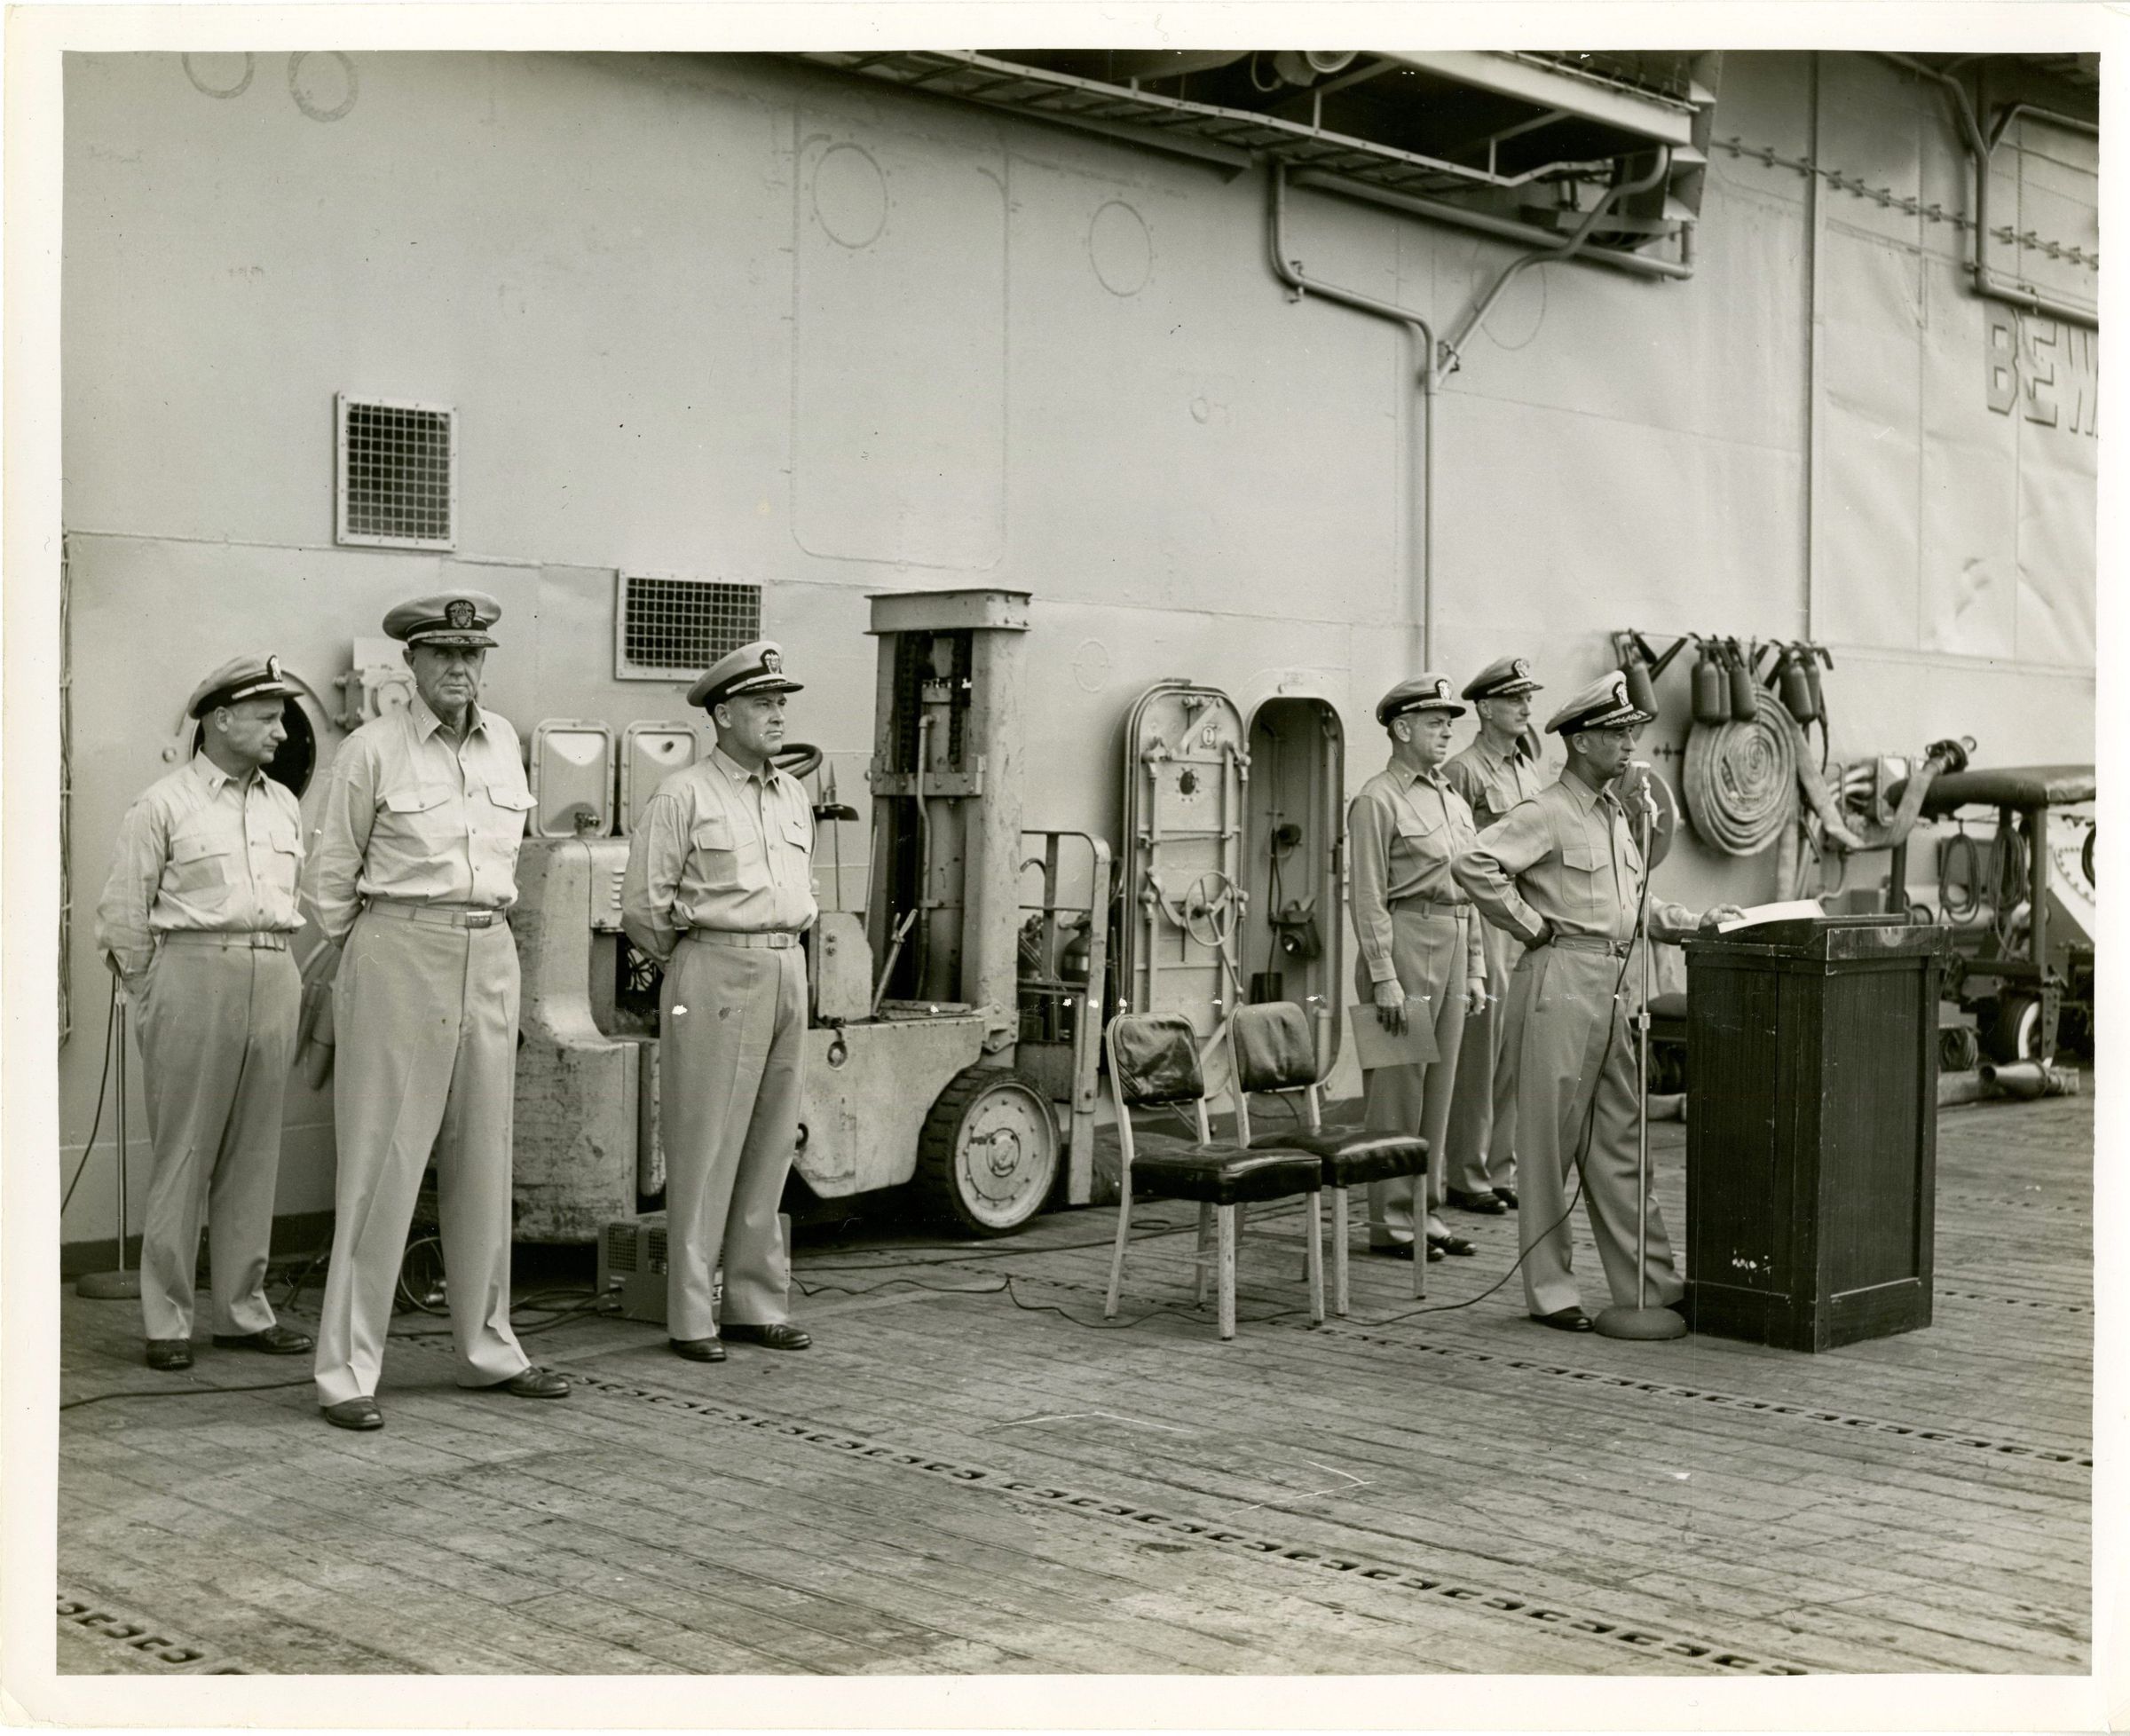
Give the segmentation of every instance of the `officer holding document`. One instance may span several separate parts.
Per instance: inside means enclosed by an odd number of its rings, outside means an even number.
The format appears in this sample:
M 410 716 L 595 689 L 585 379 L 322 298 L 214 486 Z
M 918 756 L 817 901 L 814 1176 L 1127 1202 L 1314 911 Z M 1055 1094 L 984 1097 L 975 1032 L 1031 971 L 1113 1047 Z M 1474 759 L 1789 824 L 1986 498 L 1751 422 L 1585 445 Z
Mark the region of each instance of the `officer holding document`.
M 1403 1259 L 1414 1258 L 1416 1213 L 1427 1210 L 1428 1258 L 1474 1252 L 1471 1243 L 1451 1235 L 1429 1209 L 1440 1203 L 1443 1146 L 1467 1014 L 1485 1007 L 1487 968 L 1479 927 L 1468 898 L 1452 877 L 1452 861 L 1476 840 L 1471 809 L 1440 769 L 1448 752 L 1452 720 L 1464 712 L 1444 675 L 1431 673 L 1400 682 L 1376 708 L 1391 742 L 1391 764 L 1362 786 L 1348 810 L 1351 908 L 1358 940 L 1357 992 L 1386 1031 L 1401 1036 L 1414 1019 L 1432 1028 L 1433 1060 L 1372 1068 L 1366 1071 L 1366 1129 L 1425 1139 L 1430 1148 L 1428 1200 L 1416 1207 L 1412 1176 L 1370 1184 L 1369 1245 L 1372 1251 Z

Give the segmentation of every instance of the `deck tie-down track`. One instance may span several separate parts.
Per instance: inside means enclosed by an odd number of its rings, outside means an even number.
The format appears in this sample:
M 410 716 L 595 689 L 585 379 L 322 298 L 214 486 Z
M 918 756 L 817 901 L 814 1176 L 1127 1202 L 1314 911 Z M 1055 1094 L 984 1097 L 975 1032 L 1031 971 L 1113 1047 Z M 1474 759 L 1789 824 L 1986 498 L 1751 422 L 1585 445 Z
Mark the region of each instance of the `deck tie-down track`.
M 1515 1622 L 1549 1626 L 1619 1646 L 1625 1652 L 1674 1661 L 1718 1676 L 1794 1676 L 1811 1673 L 1802 1665 L 1667 1629 L 1612 1620 L 1558 1603 L 1430 1572 L 1422 1567 L 1346 1551 L 1312 1549 L 1298 1540 L 1175 1514 L 1136 1503 L 905 1448 L 856 1432 L 823 1426 L 789 1415 L 757 1410 L 556 1364 L 576 1384 L 590 1391 L 731 1426 L 758 1430 L 850 1458 L 897 1466 L 974 1491 L 981 1491 L 1169 1539 L 1295 1567 L 1314 1574 L 1352 1577 L 1376 1586 L 1449 1601 Z

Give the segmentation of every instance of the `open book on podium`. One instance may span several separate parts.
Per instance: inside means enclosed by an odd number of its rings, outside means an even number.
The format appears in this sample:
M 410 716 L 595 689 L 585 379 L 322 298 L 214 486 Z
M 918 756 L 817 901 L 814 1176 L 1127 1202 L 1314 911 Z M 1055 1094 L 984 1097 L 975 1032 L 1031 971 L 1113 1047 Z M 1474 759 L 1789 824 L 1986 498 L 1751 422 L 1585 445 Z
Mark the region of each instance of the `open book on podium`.
M 1433 1030 L 1434 1015 L 1431 999 L 1416 996 L 1406 1001 L 1406 1028 L 1403 1035 L 1393 1035 L 1384 1027 L 1372 1003 L 1356 1002 L 1348 1007 L 1348 1028 L 1353 1035 L 1357 1062 L 1363 1070 L 1396 1066 L 1429 1064 L 1440 1058 Z
M 1816 900 L 1794 900 L 1775 903 L 1747 908 L 1738 917 L 1718 925 L 1717 932 L 1725 934 L 1769 923 L 1816 919 L 1824 917 L 1826 912 Z

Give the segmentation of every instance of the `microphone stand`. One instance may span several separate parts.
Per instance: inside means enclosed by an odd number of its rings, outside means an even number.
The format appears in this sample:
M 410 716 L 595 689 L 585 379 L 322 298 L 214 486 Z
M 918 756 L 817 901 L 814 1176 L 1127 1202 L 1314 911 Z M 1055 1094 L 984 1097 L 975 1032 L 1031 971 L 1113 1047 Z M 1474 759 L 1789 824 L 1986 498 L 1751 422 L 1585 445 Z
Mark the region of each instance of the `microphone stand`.
M 114 1004 L 115 1055 L 114 1064 L 116 1188 L 116 1269 L 83 1274 L 76 1280 L 75 1294 L 87 1298 L 111 1300 L 137 1299 L 140 1297 L 140 1274 L 126 1266 L 126 1243 L 129 1212 L 127 1161 L 129 1154 L 127 1053 L 129 1031 L 129 997 L 114 970 L 112 983 Z
M 1641 801 L 1637 829 L 1644 864 L 1635 927 L 1635 943 L 1639 951 L 1641 993 L 1636 1017 L 1637 1056 L 1635 1110 L 1637 1133 L 1637 1304 L 1632 1307 L 1615 1306 L 1601 1310 L 1592 1320 L 1595 1331 L 1608 1338 L 1647 1341 L 1675 1339 L 1687 1334 L 1686 1322 L 1669 1307 L 1649 1306 L 1647 1291 L 1646 1242 L 1649 1179 L 1649 1141 L 1647 1109 L 1649 1007 L 1653 985 L 1652 958 L 1647 930 L 1647 907 L 1652 874 L 1650 860 L 1655 815 L 1653 799 L 1645 780 L 1640 786 Z M 1653 774 L 1637 762 L 1635 768 L 1645 779 Z

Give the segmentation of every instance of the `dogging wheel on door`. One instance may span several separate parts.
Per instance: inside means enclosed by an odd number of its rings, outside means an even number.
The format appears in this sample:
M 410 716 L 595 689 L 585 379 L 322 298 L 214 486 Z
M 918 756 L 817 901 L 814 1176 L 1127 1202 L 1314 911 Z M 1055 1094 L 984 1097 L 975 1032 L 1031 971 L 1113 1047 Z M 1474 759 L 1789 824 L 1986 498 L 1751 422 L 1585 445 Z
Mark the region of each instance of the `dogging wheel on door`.
M 1041 1085 L 1024 1074 L 1007 1069 L 972 1067 L 957 1075 L 941 1093 L 927 1116 L 919 1141 L 916 1181 L 935 1210 L 946 1219 L 977 1235 L 1002 1235 L 1018 1228 L 1042 1208 L 1058 1172 L 1061 1141 L 1053 1105 Z

